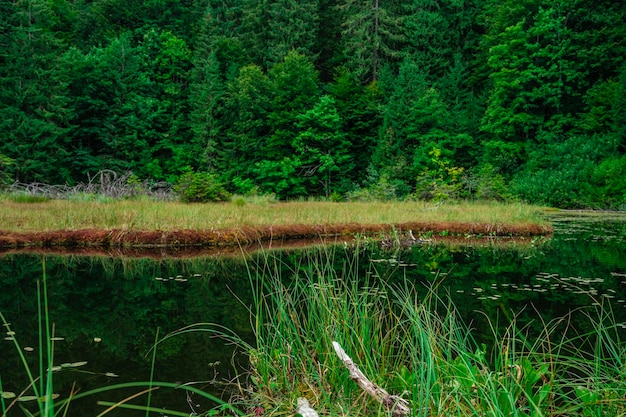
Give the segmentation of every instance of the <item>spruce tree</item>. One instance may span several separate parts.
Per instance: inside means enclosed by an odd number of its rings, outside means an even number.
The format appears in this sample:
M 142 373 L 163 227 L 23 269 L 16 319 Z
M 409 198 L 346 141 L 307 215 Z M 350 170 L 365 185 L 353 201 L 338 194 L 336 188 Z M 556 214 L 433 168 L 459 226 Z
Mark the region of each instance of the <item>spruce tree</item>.
M 59 66 L 64 44 L 51 32 L 56 20 L 47 1 L 41 0 L 20 0 L 10 3 L 2 1 L 3 9 L 0 18 L 0 111 L 0 152 L 15 161 L 15 177 L 21 181 L 60 182 L 71 181 L 67 135 L 70 127 L 68 123 L 70 112 L 68 108 L 67 83 Z
M 377 80 L 382 67 L 386 63 L 398 61 L 401 56 L 399 45 L 405 39 L 402 28 L 403 18 L 399 3 L 396 4 L 393 0 L 344 0 L 338 5 L 343 18 L 341 35 L 347 67 L 357 75 L 362 82 L 366 83 Z

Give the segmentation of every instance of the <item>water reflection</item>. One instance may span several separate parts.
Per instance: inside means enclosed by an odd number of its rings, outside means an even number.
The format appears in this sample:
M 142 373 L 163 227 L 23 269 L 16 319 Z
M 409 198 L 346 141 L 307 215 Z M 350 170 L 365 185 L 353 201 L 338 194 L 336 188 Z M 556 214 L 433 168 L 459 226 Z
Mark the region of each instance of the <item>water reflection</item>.
M 0 311 L 11 321 L 11 328 L 22 345 L 24 354 L 35 366 L 39 354 L 37 336 L 37 281 L 42 279 L 44 257 L 47 277 L 50 317 L 61 340 L 55 342 L 55 361 L 62 369 L 56 375 L 55 383 L 62 397 L 66 398 L 75 380 L 82 391 L 116 382 L 149 380 L 151 365 L 151 350 L 158 330 L 163 335 L 194 323 L 218 323 L 232 330 L 251 342 L 249 307 L 252 299 L 250 278 L 269 253 L 258 252 L 245 258 L 219 255 L 185 258 L 52 255 L 13 253 L 0 257 Z M 555 235 L 549 240 L 530 240 L 497 245 L 492 242 L 475 242 L 471 245 L 451 244 L 430 244 L 384 249 L 373 239 L 363 239 L 357 244 L 343 244 L 307 250 L 286 250 L 269 254 L 285 279 L 316 262 L 331 262 L 338 270 L 358 258 L 362 276 L 370 275 L 398 285 L 406 280 L 414 283 L 424 293 L 435 284 L 442 296 L 448 294 L 465 318 L 472 321 L 478 339 L 489 341 L 490 330 L 486 321 L 505 324 L 510 317 L 517 316 L 520 324 L 528 326 L 576 311 L 593 310 L 594 304 L 612 307 L 621 332 L 626 325 L 626 259 L 624 255 L 626 227 L 622 219 L 583 220 L 570 216 L 555 219 Z M 245 369 L 246 357 L 235 353 L 221 340 L 198 333 L 189 333 L 168 340 L 158 346 L 154 379 L 163 381 L 196 382 L 197 386 L 220 394 L 224 388 L 222 381 L 233 379 L 236 368 Z M 19 392 L 28 384 L 19 357 L 10 341 L 0 341 L 0 374 L 4 390 Z M 212 405 L 178 392 L 170 392 L 153 400 L 180 410 L 201 412 Z M 94 405 L 96 400 L 116 401 L 130 395 L 131 391 L 78 401 L 70 407 L 73 415 L 94 415 L 103 408 Z M 585 320 L 577 320 L 576 325 L 585 332 Z M 117 415 L 134 415 L 126 410 Z M 61 366 L 78 363 L 82 366 Z

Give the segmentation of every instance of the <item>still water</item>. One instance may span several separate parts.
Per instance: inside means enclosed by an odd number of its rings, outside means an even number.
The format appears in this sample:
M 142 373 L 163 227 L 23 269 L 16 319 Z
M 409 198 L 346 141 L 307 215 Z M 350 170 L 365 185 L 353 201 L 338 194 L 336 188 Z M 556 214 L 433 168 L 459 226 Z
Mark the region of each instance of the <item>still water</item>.
M 64 367 L 55 374 L 55 391 L 66 398 L 75 382 L 75 390 L 83 391 L 117 383 L 149 380 L 155 339 L 194 323 L 219 323 L 252 343 L 249 307 L 252 301 L 250 280 L 256 265 L 269 256 L 283 269 L 282 277 L 307 266 L 308 258 L 330 257 L 338 269 L 358 251 L 362 271 L 389 282 L 407 280 L 424 289 L 438 282 L 440 295 L 450 296 L 464 317 L 476 320 L 471 324 L 477 338 L 488 342 L 489 332 L 484 323 L 485 318 L 505 324 L 508 317 L 518 314 L 520 323 L 532 325 L 539 319 L 548 320 L 571 313 L 590 313 L 599 305 L 611 308 L 620 329 L 626 335 L 626 216 L 586 216 L 563 214 L 552 218 L 555 232 L 552 238 L 500 243 L 488 242 L 469 244 L 424 244 L 407 248 L 383 249 L 373 240 L 307 249 L 257 252 L 246 256 L 196 256 L 189 258 L 95 256 L 12 253 L 0 256 L 0 310 L 15 333 L 0 341 L 0 380 L 2 391 L 20 393 L 29 383 L 11 336 L 19 341 L 21 351 L 36 373 L 39 359 L 37 285 L 46 274 L 49 317 L 56 335 L 54 363 Z M 153 380 L 188 383 L 217 394 L 232 395 L 225 383 L 246 367 L 246 355 L 205 333 L 189 333 L 169 339 L 158 345 Z M 176 390 L 154 394 L 153 406 L 166 406 L 188 413 L 205 411 L 213 405 Z M 105 392 L 71 404 L 69 415 L 96 415 L 105 408 L 96 404 L 98 400 L 118 401 L 137 391 Z M 146 415 L 142 412 L 119 411 L 107 415 Z M 586 325 L 584 319 L 575 318 L 576 325 L 584 332 Z M 8 415 L 24 415 L 17 405 Z

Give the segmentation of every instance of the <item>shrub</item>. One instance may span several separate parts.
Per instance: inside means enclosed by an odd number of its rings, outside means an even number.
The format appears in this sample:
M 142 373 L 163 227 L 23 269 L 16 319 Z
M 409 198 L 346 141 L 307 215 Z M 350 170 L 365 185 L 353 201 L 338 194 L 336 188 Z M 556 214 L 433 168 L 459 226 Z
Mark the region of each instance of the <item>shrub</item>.
M 208 202 L 227 201 L 230 199 L 230 195 L 219 181 L 216 175 L 206 172 L 192 172 L 190 171 L 181 176 L 173 190 L 179 195 L 181 201 L 186 202 Z
M 483 164 L 477 171 L 477 173 L 472 173 L 474 185 L 475 185 L 475 197 L 482 200 L 508 201 L 512 199 L 508 191 L 506 182 L 504 178 L 500 173 L 496 172 L 495 168 L 490 164 Z

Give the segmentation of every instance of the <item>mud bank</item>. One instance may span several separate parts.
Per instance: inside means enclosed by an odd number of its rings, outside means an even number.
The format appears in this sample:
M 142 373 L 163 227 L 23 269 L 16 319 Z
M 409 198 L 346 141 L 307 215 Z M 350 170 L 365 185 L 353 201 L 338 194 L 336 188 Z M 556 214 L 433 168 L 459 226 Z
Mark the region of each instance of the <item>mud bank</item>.
M 149 231 L 116 229 L 106 230 L 85 229 L 81 230 L 66 230 L 26 233 L 0 231 L 0 248 L 11 248 L 35 247 L 42 248 L 60 247 L 81 248 L 97 247 L 102 248 L 178 248 L 207 247 L 238 247 L 242 245 L 261 244 L 268 242 L 284 242 L 325 238 L 386 235 L 393 233 L 401 234 L 411 230 L 414 235 L 442 235 L 468 238 L 548 236 L 553 232 L 550 226 L 533 224 L 519 225 L 504 225 L 442 222 L 434 223 L 412 222 L 392 225 L 388 224 L 366 225 L 358 224 L 302 225 L 244 227 L 228 229 L 200 230 Z

